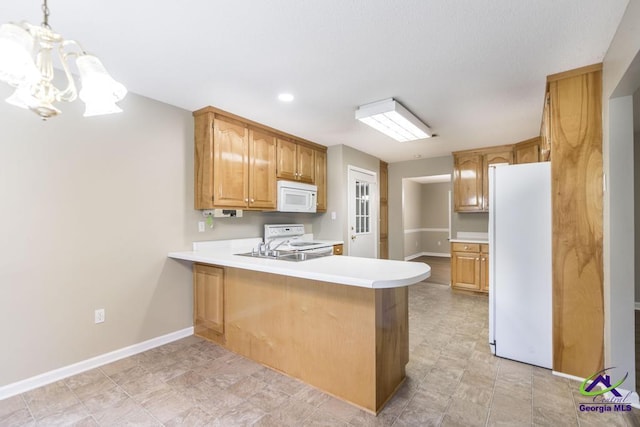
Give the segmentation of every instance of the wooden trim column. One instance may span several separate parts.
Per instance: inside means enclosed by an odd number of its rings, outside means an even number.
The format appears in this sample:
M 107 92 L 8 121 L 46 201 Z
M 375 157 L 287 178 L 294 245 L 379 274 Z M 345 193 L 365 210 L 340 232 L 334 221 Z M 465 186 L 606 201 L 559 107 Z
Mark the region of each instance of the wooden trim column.
M 601 63 L 584 68 L 550 76 L 547 80 L 550 99 L 552 186 L 553 326 L 553 370 L 584 378 L 602 369 L 604 357 L 603 251 L 602 200 L 602 71 Z

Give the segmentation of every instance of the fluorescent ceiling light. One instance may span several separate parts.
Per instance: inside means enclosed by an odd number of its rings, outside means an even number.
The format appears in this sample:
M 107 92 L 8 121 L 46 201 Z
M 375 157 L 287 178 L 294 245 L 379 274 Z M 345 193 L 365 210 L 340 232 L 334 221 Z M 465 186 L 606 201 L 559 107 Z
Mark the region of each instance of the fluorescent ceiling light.
M 432 133 L 429 127 L 423 123 L 398 102 L 391 98 L 381 101 L 359 106 L 355 113 L 355 118 L 381 132 L 401 142 L 410 141 L 431 137 Z

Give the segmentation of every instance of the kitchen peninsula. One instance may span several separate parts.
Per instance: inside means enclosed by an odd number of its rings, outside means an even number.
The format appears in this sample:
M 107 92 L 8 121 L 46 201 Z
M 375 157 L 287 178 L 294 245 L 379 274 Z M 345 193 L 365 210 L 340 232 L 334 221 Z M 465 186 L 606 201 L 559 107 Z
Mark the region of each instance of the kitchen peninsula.
M 169 253 L 169 257 L 194 262 L 194 333 L 216 342 L 232 351 L 305 382 L 370 412 L 377 413 L 403 382 L 409 353 L 408 332 L 408 286 L 430 277 L 430 266 L 420 263 L 340 256 L 330 256 L 299 262 L 255 258 L 236 255 L 255 247 L 259 238 L 228 241 L 194 243 L 194 251 Z

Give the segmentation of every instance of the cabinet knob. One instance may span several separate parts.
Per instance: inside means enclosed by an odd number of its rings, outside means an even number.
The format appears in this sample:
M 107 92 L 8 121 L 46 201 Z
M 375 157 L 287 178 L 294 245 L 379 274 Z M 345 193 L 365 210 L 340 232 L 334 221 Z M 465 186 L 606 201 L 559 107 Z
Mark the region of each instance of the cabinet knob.
M 467 250 L 468 248 L 467 244 L 466 246 L 465 244 L 464 249 Z
M 250 201 L 252 203 L 256 202 L 255 201 L 255 199 L 251 198 Z
M 247 203 L 249 202 L 249 199 L 247 198 L 246 197 L 244 201 L 246 202 L 244 203 Z

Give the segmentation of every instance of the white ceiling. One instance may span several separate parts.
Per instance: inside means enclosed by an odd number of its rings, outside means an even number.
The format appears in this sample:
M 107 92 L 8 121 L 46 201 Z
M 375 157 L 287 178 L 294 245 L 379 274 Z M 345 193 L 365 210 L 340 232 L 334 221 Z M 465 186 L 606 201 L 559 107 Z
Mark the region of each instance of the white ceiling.
M 126 85 L 130 91 L 191 111 L 209 104 L 324 145 L 345 144 L 391 162 L 444 155 L 456 150 L 510 143 L 536 136 L 539 130 L 546 75 L 602 61 L 629 0 L 268 0 L 211 1 L 117 0 L 49 1 L 51 27 L 65 37 L 79 40 L 87 50 L 100 57 L 114 77 Z M 397 142 L 354 120 L 356 106 L 393 96 L 432 128 L 439 137 L 407 143 Z M 36 24 L 42 21 L 39 0 L 3 0 L 0 23 L 23 20 Z M 296 99 L 287 105 L 276 99 L 278 92 L 292 92 Z

